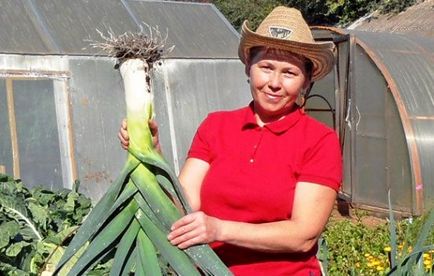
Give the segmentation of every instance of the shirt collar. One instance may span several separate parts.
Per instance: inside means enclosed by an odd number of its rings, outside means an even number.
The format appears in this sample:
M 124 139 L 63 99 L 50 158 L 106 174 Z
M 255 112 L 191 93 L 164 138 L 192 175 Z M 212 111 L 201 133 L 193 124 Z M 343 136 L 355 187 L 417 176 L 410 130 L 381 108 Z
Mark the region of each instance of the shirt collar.
M 267 125 L 263 126 L 275 134 L 280 134 L 286 131 L 290 128 L 295 125 L 304 113 L 301 108 L 297 107 L 297 108 L 287 115 L 282 119 L 271 123 L 265 124 Z M 256 121 L 253 105 L 253 100 L 246 109 L 246 111 L 243 126 L 242 124 L 242 129 L 259 127 Z

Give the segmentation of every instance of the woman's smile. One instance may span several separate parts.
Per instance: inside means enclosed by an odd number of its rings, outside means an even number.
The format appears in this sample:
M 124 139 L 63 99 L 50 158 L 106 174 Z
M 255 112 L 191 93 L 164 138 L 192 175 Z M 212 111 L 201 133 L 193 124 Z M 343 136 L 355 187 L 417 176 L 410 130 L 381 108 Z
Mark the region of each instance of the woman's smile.
M 276 102 L 276 103 L 281 100 L 283 96 L 276 94 L 264 92 L 261 92 L 272 102 Z

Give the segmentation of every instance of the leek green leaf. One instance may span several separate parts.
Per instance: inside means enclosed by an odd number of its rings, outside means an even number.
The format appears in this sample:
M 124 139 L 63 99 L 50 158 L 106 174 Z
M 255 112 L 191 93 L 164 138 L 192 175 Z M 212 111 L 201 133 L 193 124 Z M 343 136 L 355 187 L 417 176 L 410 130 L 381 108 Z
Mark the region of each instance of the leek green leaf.
M 116 180 L 96 205 L 91 212 L 80 228 L 78 233 L 74 237 L 58 264 L 55 272 L 59 270 L 78 250 L 80 248 L 94 235 L 105 221 L 109 215 L 107 211 L 112 207 L 113 203 L 123 187 L 127 177 L 140 163 L 132 159 L 130 162 L 127 162 L 121 173 Z
M 142 275 L 157 276 L 162 275 L 157 256 L 157 253 L 151 241 L 145 234 L 143 230 L 139 230 L 137 237 L 137 266 L 136 275 Z
M 136 203 L 133 199 L 112 221 L 99 232 L 97 236 L 95 236 L 86 250 L 71 270 L 69 275 L 76 275 L 80 274 L 83 270 L 87 268 L 93 263 L 92 260 L 97 257 L 112 244 L 112 242 L 118 238 L 124 231 L 126 225 L 129 225 L 134 216 L 134 215 L 138 208 Z
M 119 243 L 114 259 L 110 273 L 111 276 L 116 276 L 121 275 L 122 271 L 128 260 L 128 257 L 135 248 L 135 241 L 139 231 L 140 225 L 135 218 L 131 223 L 127 230 L 122 237 Z

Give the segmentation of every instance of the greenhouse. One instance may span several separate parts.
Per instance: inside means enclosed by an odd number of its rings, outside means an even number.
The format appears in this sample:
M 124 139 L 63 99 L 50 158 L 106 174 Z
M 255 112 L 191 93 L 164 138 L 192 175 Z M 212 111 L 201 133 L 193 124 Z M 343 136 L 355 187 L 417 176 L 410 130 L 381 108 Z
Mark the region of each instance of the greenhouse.
M 115 61 L 91 46 L 92 42 L 101 41 L 99 32 L 119 34 L 157 27 L 163 35 L 167 33 L 167 44 L 176 47 L 155 71 L 154 82 L 156 116 L 160 129 L 160 139 L 165 156 L 176 170 L 183 161 L 196 127 L 211 110 L 232 108 L 247 104 L 251 100 L 242 64 L 238 61 L 237 50 L 239 35 L 216 8 L 210 4 L 157 1 L 129 1 L 107 0 L 85 1 L 2 1 L 0 11 L 0 54 L 0 171 L 21 179 L 29 186 L 43 185 L 53 189 L 63 187 L 70 188 L 75 180 L 81 181 L 81 190 L 96 200 L 102 195 L 108 186 L 117 176 L 125 161 L 126 153 L 120 147 L 117 134 L 121 121 L 125 116 L 125 106 L 122 83 L 119 71 L 114 69 Z
M 331 125 L 331 119 L 335 117 L 334 125 L 339 133 L 343 150 L 345 173 L 341 197 L 352 204 L 379 212 L 388 210 L 388 193 L 389 189 L 393 209 L 406 215 L 417 215 L 434 207 L 434 144 L 434 68 L 434 39 L 427 37 L 399 34 L 352 31 L 330 28 L 315 28 L 317 38 L 327 40 L 333 39 L 338 46 L 337 65 L 333 76 L 316 85 L 316 90 L 328 100 L 313 98 L 307 105 L 313 110 L 312 114 Z M 325 102 L 331 105 L 331 110 Z

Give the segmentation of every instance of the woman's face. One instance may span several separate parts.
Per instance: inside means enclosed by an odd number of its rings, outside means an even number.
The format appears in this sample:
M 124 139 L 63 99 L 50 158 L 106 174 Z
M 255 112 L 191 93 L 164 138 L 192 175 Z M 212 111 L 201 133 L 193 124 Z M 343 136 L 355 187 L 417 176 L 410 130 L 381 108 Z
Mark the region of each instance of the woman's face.
M 266 123 L 278 120 L 284 117 L 293 107 L 300 92 L 308 86 L 309 80 L 306 76 L 305 61 L 301 58 L 288 52 L 263 49 L 252 55 L 251 59 L 246 68 L 248 76 L 250 77 L 250 87 L 254 102 L 255 111 L 260 123 Z

